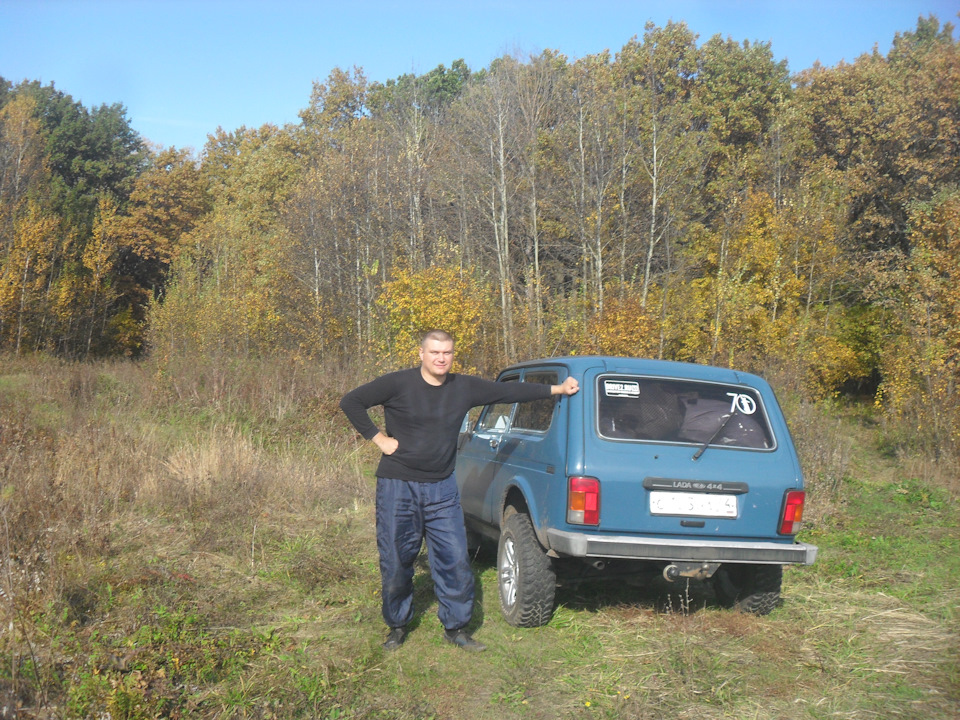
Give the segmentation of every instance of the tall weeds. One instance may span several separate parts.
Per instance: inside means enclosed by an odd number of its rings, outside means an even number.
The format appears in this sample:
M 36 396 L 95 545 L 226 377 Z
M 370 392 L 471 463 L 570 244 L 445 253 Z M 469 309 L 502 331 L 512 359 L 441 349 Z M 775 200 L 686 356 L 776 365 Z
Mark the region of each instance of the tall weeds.
M 357 498 L 370 499 L 370 484 L 361 471 L 367 447 L 357 443 L 337 408 L 338 380 L 305 363 L 184 363 L 179 366 L 114 362 L 81 365 L 41 358 L 0 360 L 0 657 L 10 657 L 10 666 L 0 669 L 0 696 L 10 708 L 43 701 L 44 688 L 50 686 L 51 658 L 37 646 L 45 631 L 36 623 L 58 618 L 84 623 L 99 601 L 98 576 L 116 541 L 116 529 L 136 517 L 167 516 L 189 532 L 194 549 L 249 555 L 249 542 L 265 512 L 307 514 L 352 504 Z

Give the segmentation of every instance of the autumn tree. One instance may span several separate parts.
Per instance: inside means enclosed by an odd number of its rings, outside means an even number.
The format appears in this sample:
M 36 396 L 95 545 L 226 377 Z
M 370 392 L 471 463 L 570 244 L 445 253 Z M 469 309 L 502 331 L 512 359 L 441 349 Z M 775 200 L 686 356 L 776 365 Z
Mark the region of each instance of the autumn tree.
M 765 149 L 767 133 L 776 126 L 782 105 L 792 92 L 786 60 L 775 61 L 769 43 L 744 41 L 738 42 L 715 34 L 701 48 L 695 100 L 697 116 L 707 129 L 711 140 L 710 157 L 707 167 L 703 197 L 705 224 L 716 232 L 728 235 L 736 229 L 724 226 L 738 223 L 737 204 L 756 188 L 769 188 L 769 171 Z
M 180 242 L 180 252 L 173 264 L 174 279 L 163 302 L 153 306 L 151 339 L 161 356 L 188 351 L 221 358 L 228 355 L 261 356 L 299 347 L 311 325 L 312 315 L 300 285 L 295 282 L 290 238 L 280 216 L 296 179 L 295 146 L 290 135 L 268 125 L 255 130 L 241 129 L 232 133 L 220 131 L 207 142 L 202 170 L 212 196 L 212 208 Z
M 958 167 L 952 160 L 960 151 L 957 129 L 960 125 L 956 99 L 960 93 L 960 50 L 949 22 L 941 29 L 936 18 L 920 19 L 916 32 L 898 34 L 887 58 L 877 51 L 833 68 L 815 67 L 799 75 L 798 97 L 813 139 L 812 155 L 828 160 L 843 175 L 849 199 L 847 223 L 862 248 L 869 252 L 895 247 L 905 251 L 909 248 L 909 203 L 932 198 L 945 183 L 958 183 Z
M 545 51 L 539 55 L 530 58 L 529 62 L 505 64 L 503 70 L 516 106 L 515 138 L 521 194 L 515 227 L 519 252 L 521 281 L 518 288 L 525 300 L 529 351 L 539 354 L 542 347 L 544 328 L 544 278 L 543 273 L 545 260 L 544 233 L 540 223 L 544 214 L 542 205 L 547 192 L 545 187 L 549 181 L 543 168 L 542 149 L 545 135 L 560 123 L 563 113 L 562 105 L 568 98 L 563 89 L 567 65 L 565 57 L 553 51 Z
M 310 294 L 324 341 L 322 346 L 339 352 L 362 353 L 370 346 L 377 325 L 373 307 L 379 287 L 404 243 L 409 247 L 410 234 L 401 229 L 410 220 L 408 197 L 397 177 L 403 174 L 388 133 L 379 122 L 367 117 L 365 108 L 368 101 L 367 80 L 357 68 L 352 75 L 338 70 L 332 73 L 326 83 L 315 85 L 310 108 L 301 114 L 302 124 L 297 133 L 302 167 L 287 207 L 285 222 L 293 238 L 293 267 L 297 280 Z
M 22 212 L 18 213 L 14 223 L 14 231 L 10 245 L 3 257 L 2 272 L 0 276 L 0 343 L 17 354 L 36 351 L 44 346 L 46 325 L 53 324 L 51 316 L 55 299 L 50 291 L 51 267 L 58 255 L 60 225 L 58 219 L 35 202 L 28 199 Z
M 660 335 L 656 319 L 648 313 L 644 306 L 641 294 L 635 287 L 622 289 L 613 287 L 614 292 L 610 294 L 602 310 L 589 317 L 585 333 L 580 337 L 581 341 L 576 349 L 578 353 L 634 357 L 658 357 Z
M 916 205 L 911 218 L 911 249 L 908 255 L 892 250 L 893 256 L 874 263 L 874 281 L 868 292 L 874 303 L 885 309 L 890 320 L 886 326 L 881 364 L 883 377 L 876 400 L 889 416 L 911 428 L 913 440 L 899 440 L 908 444 L 916 444 L 939 455 L 943 450 L 960 448 L 960 292 L 960 191 L 949 189 L 942 192 L 930 202 Z
M 376 355 L 387 368 L 405 367 L 416 363 L 420 339 L 425 332 L 435 329 L 444 329 L 456 339 L 458 366 L 465 370 L 474 370 L 487 364 L 489 349 L 484 346 L 485 320 L 489 315 L 491 295 L 484 282 L 475 276 L 464 273 L 454 264 L 439 264 L 420 271 L 397 269 L 390 280 L 383 285 L 377 304 L 384 314 L 383 328 L 376 347 Z
M 621 207 L 633 207 L 639 242 L 630 280 L 641 282 L 641 305 L 646 308 L 655 273 L 668 280 L 672 267 L 671 239 L 684 237 L 698 214 L 705 169 L 712 145 L 703 118 L 698 115 L 694 100 L 699 76 L 704 73 L 695 43 L 696 37 L 684 24 L 671 22 L 661 29 L 648 22 L 642 42 L 633 41 L 623 48 L 618 58 L 621 81 L 628 93 L 629 108 L 624 120 L 636 128 L 633 152 L 633 173 L 624 168 L 620 193 Z M 661 302 L 670 296 L 666 293 L 660 293 Z M 660 307 L 660 315 L 667 314 L 667 307 Z M 634 200 L 629 204 L 627 198 L 632 192 Z
M 116 286 L 114 263 L 101 275 L 104 264 L 91 260 L 103 250 L 102 224 L 105 197 L 116 203 L 110 215 L 121 214 L 135 177 L 143 166 L 144 153 L 141 140 L 128 123 L 123 105 L 104 105 L 91 111 L 53 87 L 25 81 L 4 94 L 0 143 L 0 235 L 2 239 L 2 273 L 9 289 L 13 276 L 20 277 L 22 309 L 17 311 L 18 334 L 13 346 L 23 351 L 28 336 L 30 350 L 49 350 L 72 358 L 120 351 L 113 330 L 113 315 L 123 310 L 113 299 L 104 304 L 107 288 Z
M 518 110 L 509 75 L 516 60 L 505 56 L 494 65 L 482 84 L 472 85 L 455 106 L 455 132 L 461 143 L 461 162 L 459 166 L 462 182 L 459 194 L 462 201 L 471 203 L 481 224 L 478 233 L 482 250 L 492 258 L 496 277 L 504 356 L 512 360 L 516 355 L 517 341 L 515 327 L 515 286 L 517 275 L 514 259 L 517 249 L 513 235 L 521 207 L 517 199 L 520 181 L 518 130 Z
M 569 68 L 564 79 L 564 111 L 561 116 L 562 121 L 548 139 L 545 154 L 554 178 L 551 184 L 552 194 L 548 228 L 567 249 L 556 251 L 565 264 L 561 277 L 575 268 L 581 291 L 586 295 L 593 312 L 603 312 L 606 279 L 611 274 L 607 267 L 609 249 L 617 233 L 612 228 L 619 219 L 616 212 L 616 193 L 626 157 L 632 148 L 622 145 L 625 139 L 618 121 L 616 88 L 608 53 L 579 60 Z
M 81 259 L 82 265 L 88 277 L 83 289 L 83 304 L 87 315 L 86 326 L 86 355 L 90 356 L 95 335 L 103 341 L 107 340 L 107 324 L 116 296 L 115 281 L 116 277 L 115 268 L 118 256 L 119 244 L 116 231 L 117 221 L 117 201 L 105 192 L 100 196 L 92 234 L 85 244 Z
M 422 269 L 428 264 L 430 255 L 427 234 L 427 188 L 429 168 L 433 161 L 436 150 L 436 118 L 442 106 L 430 98 L 426 78 L 407 75 L 386 86 L 376 86 L 369 91 L 373 120 L 382 128 L 386 147 L 398 161 L 397 172 L 393 175 L 398 203 L 395 223 L 404 240 L 403 255 L 411 267 Z
M 46 180 L 43 148 L 44 140 L 41 134 L 41 125 L 37 117 L 37 108 L 35 99 L 25 94 L 17 94 L 0 108 L 0 252 L 8 252 L 13 241 L 13 225 L 27 193 Z
M 200 168 L 189 152 L 171 147 L 162 150 L 152 157 L 150 166 L 136 177 L 124 214 L 115 220 L 118 249 L 116 268 L 116 291 L 128 320 L 143 329 L 150 302 L 163 296 L 172 266 L 179 256 L 191 233 L 210 208 L 210 200 Z

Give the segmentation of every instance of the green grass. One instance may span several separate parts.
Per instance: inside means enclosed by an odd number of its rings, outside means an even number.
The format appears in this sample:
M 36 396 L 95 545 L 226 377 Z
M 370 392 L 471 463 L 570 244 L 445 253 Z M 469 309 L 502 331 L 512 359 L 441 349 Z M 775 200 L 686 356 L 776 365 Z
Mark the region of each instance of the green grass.
M 1 568 L 0 717 L 16 717 L 501 719 L 596 718 L 916 718 L 952 720 L 960 714 L 960 581 L 960 519 L 954 485 L 919 476 L 910 464 L 874 450 L 869 429 L 834 414 L 829 438 L 805 438 L 808 447 L 843 441 L 855 449 L 842 472 L 822 463 L 824 482 L 812 481 L 805 538 L 821 547 L 815 566 L 786 568 L 783 605 L 762 619 L 719 609 L 701 586 L 591 584 L 559 589 L 557 612 L 547 627 L 521 630 L 507 625 L 499 613 L 495 570 L 488 559 L 474 563 L 479 587 L 474 632 L 490 649 L 477 656 L 443 642 L 426 561 L 421 557 L 415 578 L 417 614 L 407 643 L 392 655 L 384 652 L 373 519 L 373 454 L 351 437 L 329 400 L 337 391 L 301 374 L 302 396 L 275 380 L 276 394 L 252 388 L 213 400 L 200 393 L 188 403 L 160 392 L 147 368 L 129 365 L 75 368 L 40 364 L 0 374 L 0 511 L 8 560 Z M 48 408 L 34 414 L 32 400 L 39 396 Z
M 811 570 L 821 576 L 833 577 L 859 589 L 872 589 L 898 599 L 923 611 L 928 616 L 938 616 L 947 622 L 956 622 L 958 602 L 957 560 L 960 556 L 960 514 L 943 489 L 926 486 L 914 477 L 889 481 L 867 482 L 851 479 L 844 483 L 840 492 L 844 499 L 845 513 L 831 518 L 807 533 L 807 539 L 823 547 L 817 566 Z

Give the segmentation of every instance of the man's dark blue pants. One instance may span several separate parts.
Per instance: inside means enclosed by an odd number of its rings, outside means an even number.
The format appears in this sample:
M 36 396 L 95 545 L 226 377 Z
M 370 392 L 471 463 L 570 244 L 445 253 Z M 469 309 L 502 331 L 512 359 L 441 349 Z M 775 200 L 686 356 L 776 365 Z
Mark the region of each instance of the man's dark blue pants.
M 438 616 L 445 629 L 452 630 L 465 627 L 471 619 L 474 597 L 474 579 L 469 560 L 463 515 L 455 475 L 434 483 L 404 481 L 399 479 L 377 478 L 376 513 L 377 536 L 382 582 L 382 612 L 385 622 L 392 628 L 407 625 L 413 617 L 414 564 L 425 538 L 430 568 L 439 605 Z

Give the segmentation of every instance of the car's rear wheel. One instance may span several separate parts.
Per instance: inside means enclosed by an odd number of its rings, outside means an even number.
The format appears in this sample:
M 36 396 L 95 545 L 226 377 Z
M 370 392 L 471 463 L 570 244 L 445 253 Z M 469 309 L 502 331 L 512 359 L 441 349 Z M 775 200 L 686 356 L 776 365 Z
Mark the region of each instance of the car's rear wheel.
M 526 514 L 515 512 L 506 518 L 500 536 L 497 561 L 499 594 L 502 613 L 509 624 L 518 627 L 537 627 L 547 624 L 552 616 L 556 590 L 556 576 L 550 559 L 545 553 L 536 538 L 531 521 Z
M 782 565 L 723 564 L 713 576 L 713 587 L 718 600 L 723 606 L 758 615 L 767 615 L 780 603 L 782 580 Z

